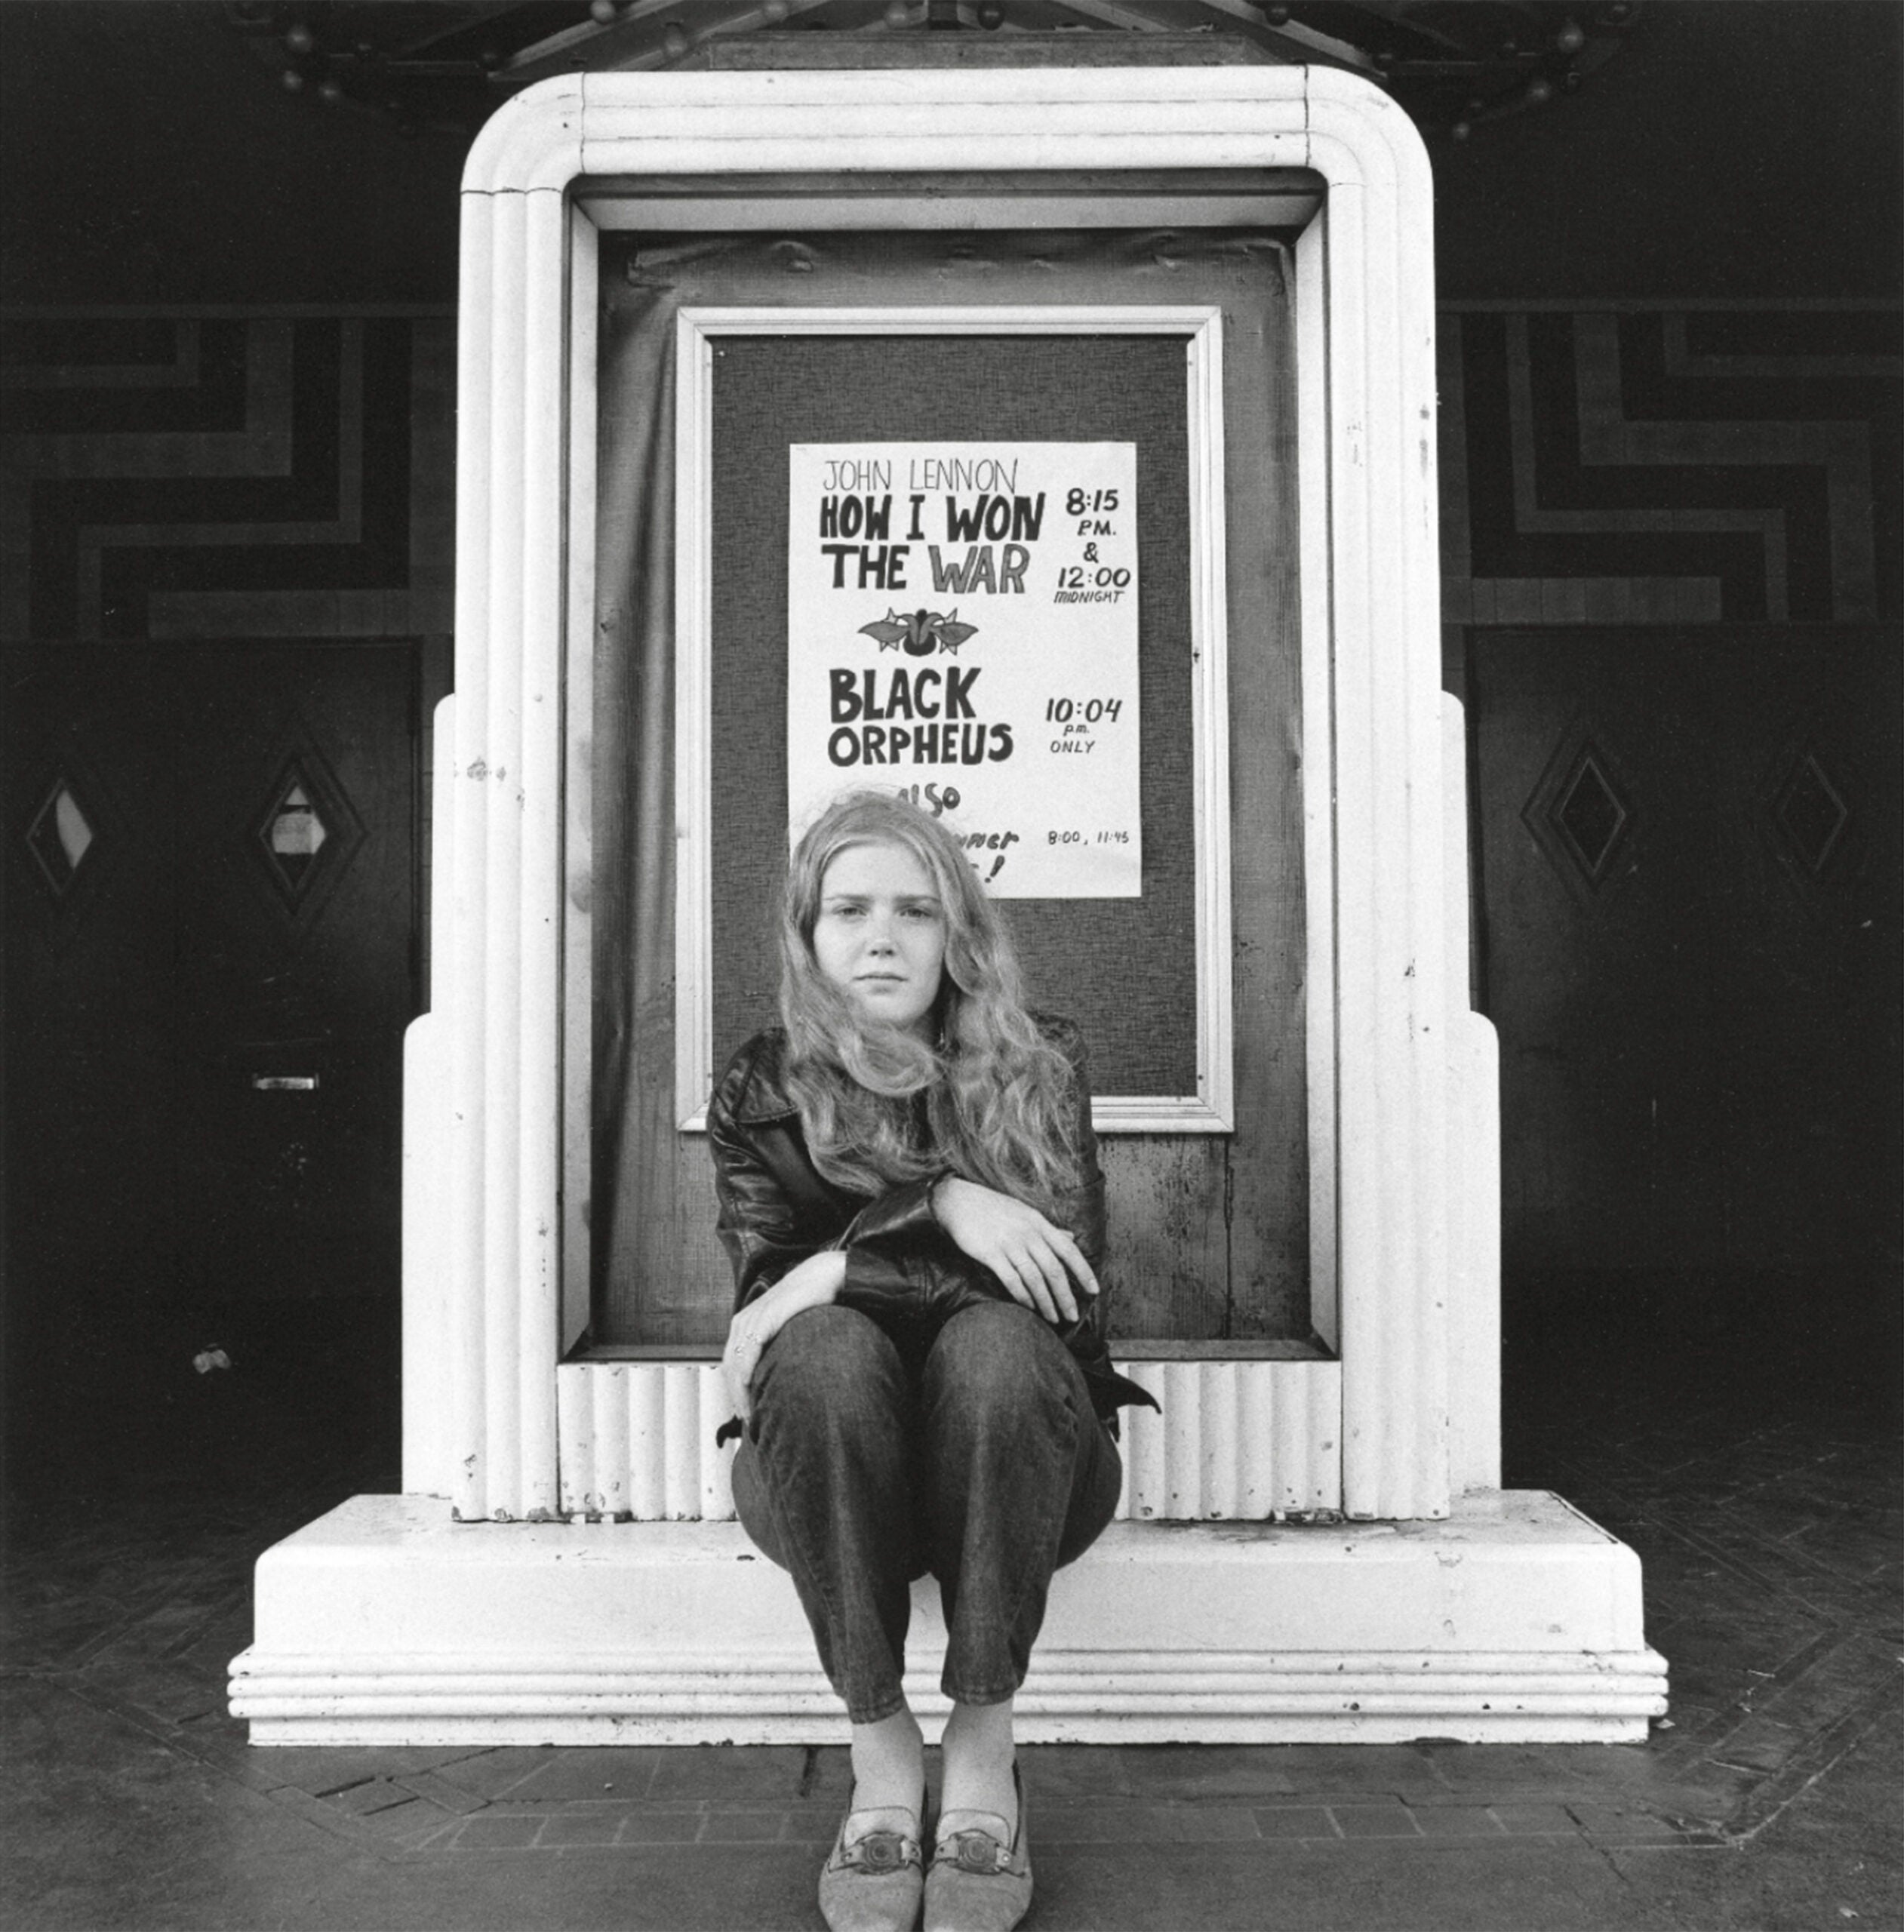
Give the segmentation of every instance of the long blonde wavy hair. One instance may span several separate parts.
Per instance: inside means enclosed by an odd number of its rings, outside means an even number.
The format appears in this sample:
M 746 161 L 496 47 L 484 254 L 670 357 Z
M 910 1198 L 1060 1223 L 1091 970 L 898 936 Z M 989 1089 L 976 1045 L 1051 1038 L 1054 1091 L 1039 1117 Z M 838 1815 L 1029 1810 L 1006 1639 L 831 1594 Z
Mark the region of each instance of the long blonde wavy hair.
M 1026 1007 L 1016 955 L 1003 921 L 948 828 L 902 795 L 863 789 L 844 794 L 829 805 L 800 839 L 790 861 L 782 908 L 780 1006 L 789 1042 L 786 1076 L 816 1169 L 828 1180 L 854 1192 L 874 1194 L 946 1169 L 1027 1201 L 1048 1214 L 1078 1179 L 1074 1078 L 1066 1057 L 1045 1040 Z M 931 879 L 946 918 L 946 940 L 933 1042 L 898 1028 L 863 1020 L 819 968 L 812 942 L 828 866 L 849 846 L 895 845 L 915 857 Z M 926 1121 L 923 1139 L 916 1124 L 921 1095 Z

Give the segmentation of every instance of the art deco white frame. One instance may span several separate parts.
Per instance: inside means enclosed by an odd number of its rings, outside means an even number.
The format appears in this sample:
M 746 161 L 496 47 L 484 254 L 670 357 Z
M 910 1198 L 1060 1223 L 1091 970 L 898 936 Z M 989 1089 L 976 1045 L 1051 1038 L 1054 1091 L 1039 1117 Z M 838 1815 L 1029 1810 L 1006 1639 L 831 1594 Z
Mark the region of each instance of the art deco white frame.
M 621 185 L 694 177 L 983 171 L 1000 177 L 1148 170 L 1312 170 L 1327 198 L 1296 243 L 1312 1137 L 1315 1324 L 1340 1352 L 1340 1501 L 1352 1516 L 1434 1517 L 1494 1467 L 1491 1223 L 1468 1224 L 1465 1203 L 1489 1198 L 1493 1123 L 1458 1123 L 1449 1069 L 1491 1109 L 1490 1036 L 1450 972 L 1461 896 L 1449 893 L 1442 840 L 1447 785 L 1438 691 L 1430 192 L 1419 137 L 1386 96 L 1343 75 L 1290 67 L 1003 71 L 584 75 L 533 88 L 494 116 L 471 154 L 464 191 L 457 689 L 438 742 L 456 746 L 442 808 L 451 876 L 438 901 L 433 1007 L 411 1038 L 411 1102 L 440 1091 L 445 1121 L 413 1136 L 406 1486 L 446 1491 L 463 1518 L 559 1513 L 556 1361 L 567 1338 L 559 1287 L 564 1226 L 580 1235 L 580 1189 L 562 1185 L 563 955 L 586 939 L 586 814 L 564 790 L 564 707 L 580 708 L 592 605 L 595 260 L 598 206 Z M 1450 1359 L 1482 1371 L 1451 1402 Z M 1484 1170 L 1465 1186 L 1450 1171 L 1464 1149 Z M 974 226 L 1017 217 L 969 208 Z
M 714 1077 L 712 931 L 714 866 L 709 821 L 712 792 L 712 431 L 714 341 L 724 335 L 1145 335 L 1183 337 L 1188 391 L 1192 749 L 1196 980 L 1197 1091 L 1187 1095 L 1110 1094 L 1093 1098 L 1093 1122 L 1099 1133 L 1229 1132 L 1234 1127 L 1228 734 L 1227 623 L 1223 445 L 1222 314 L 1219 309 L 1069 304 L 1032 306 L 959 306 L 873 309 L 687 308 L 678 316 L 676 361 L 676 1107 L 683 1131 L 705 1131 L 706 1101 Z
M 232 1706 L 260 1743 L 823 1741 L 844 1728 L 811 1655 L 789 1648 L 788 1588 L 721 1515 L 726 1467 L 710 1456 L 713 1368 L 699 1361 L 563 1361 L 562 1232 L 584 1210 L 561 1189 L 564 948 L 586 940 L 587 817 L 564 785 L 564 712 L 586 718 L 593 546 L 595 235 L 653 185 L 743 176 L 777 223 L 810 192 L 850 216 L 860 178 L 903 220 L 906 176 L 989 171 L 995 203 L 919 196 L 920 225 L 1022 225 L 1024 212 L 1133 170 L 1195 170 L 1243 185 L 1266 168 L 1312 171 L 1325 197 L 1296 244 L 1310 1124 L 1314 1318 L 1340 1360 L 1220 1359 L 1214 1349 L 1135 1365 L 1165 1398 L 1162 1419 L 1132 1411 L 1125 1501 L 1131 1516 L 1244 1517 L 1325 1506 L 1354 1520 L 1338 1527 L 1119 1522 L 1055 1583 L 1044 1635 L 1017 1706 L 1027 1740 L 1638 1738 L 1664 1706 L 1664 1663 L 1644 1645 L 1638 1559 L 1551 1496 L 1499 1492 L 1496 1080 L 1491 1029 L 1468 1011 L 1461 721 L 1438 691 L 1431 194 L 1420 142 L 1386 97 L 1347 75 L 1303 68 L 1157 68 L 592 75 L 531 88 L 491 120 L 469 158 L 464 201 L 456 694 L 439 715 L 432 1008 L 410 1031 L 405 1068 L 405 1496 L 357 1497 L 260 1558 L 255 1644 L 233 1663 Z M 915 1706 L 932 1715 L 933 1666 L 921 1658 Z M 922 1592 L 914 1607 L 924 1651 L 937 1608 Z

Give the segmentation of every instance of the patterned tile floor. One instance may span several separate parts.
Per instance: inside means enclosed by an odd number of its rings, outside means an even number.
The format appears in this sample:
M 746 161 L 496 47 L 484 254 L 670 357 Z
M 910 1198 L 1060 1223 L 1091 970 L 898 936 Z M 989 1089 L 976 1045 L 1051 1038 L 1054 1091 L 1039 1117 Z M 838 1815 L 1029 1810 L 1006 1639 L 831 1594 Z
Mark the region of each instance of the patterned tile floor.
M 1647 1575 L 1650 1638 L 1672 1663 L 1672 1715 L 1641 1746 L 1038 1747 L 1024 1753 L 1040 1886 L 1032 1929 L 1133 1927 L 1647 1928 L 1904 1927 L 1904 1866 L 1895 1795 L 1904 1786 L 1901 1501 L 1894 1414 L 1837 1383 L 1759 1377 L 1709 1358 L 1637 1377 L 1613 1364 L 1521 1366 L 1508 1480 L 1559 1491 L 1640 1551 Z M 811 1880 L 845 1795 L 844 1753 L 836 1749 L 251 1749 L 222 1706 L 225 1663 L 249 1640 L 249 1564 L 259 1549 L 347 1493 L 392 1486 L 387 1449 L 337 1454 L 334 1430 L 287 1444 L 280 1423 L 221 1393 L 227 1412 L 192 1422 L 132 1481 L 71 1473 L 57 1499 L 26 1481 L 9 1516 L 0 1923 L 29 1932 L 107 1932 L 109 1928 L 655 1927 L 818 1927 Z

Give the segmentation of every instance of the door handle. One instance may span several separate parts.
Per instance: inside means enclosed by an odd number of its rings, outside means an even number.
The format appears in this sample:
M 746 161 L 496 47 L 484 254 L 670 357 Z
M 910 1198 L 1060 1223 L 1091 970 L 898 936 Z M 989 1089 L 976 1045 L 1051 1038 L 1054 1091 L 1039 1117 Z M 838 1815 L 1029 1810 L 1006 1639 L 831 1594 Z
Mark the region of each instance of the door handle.
M 254 1075 L 251 1083 L 254 1091 L 311 1091 L 318 1089 L 318 1077 L 315 1075 Z

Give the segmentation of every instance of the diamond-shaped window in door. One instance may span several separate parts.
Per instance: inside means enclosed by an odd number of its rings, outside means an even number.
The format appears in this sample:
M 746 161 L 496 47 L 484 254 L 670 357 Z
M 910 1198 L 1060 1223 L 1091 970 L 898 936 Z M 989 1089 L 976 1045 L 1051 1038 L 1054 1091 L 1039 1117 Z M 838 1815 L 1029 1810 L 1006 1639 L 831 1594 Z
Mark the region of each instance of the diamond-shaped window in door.
M 307 733 L 299 728 L 279 761 L 263 810 L 254 825 L 254 845 L 283 906 L 300 921 L 312 913 L 342 873 L 364 835 L 361 822 Z
M 57 897 L 63 897 L 75 884 L 97 838 L 95 826 L 71 780 L 63 774 L 56 777 L 29 824 L 26 841 L 44 879 Z
M 294 770 L 294 775 L 276 804 L 264 835 L 271 862 L 288 889 L 295 894 L 301 888 L 317 860 L 328 835 L 328 829 L 311 799 L 302 776 Z
M 1561 740 L 1522 813 L 1523 821 L 1568 887 L 1591 899 L 1632 869 L 1629 860 L 1635 822 L 1631 790 L 1617 764 L 1585 724 L 1576 722 Z
M 1589 883 L 1597 882 L 1604 872 L 1629 815 L 1610 781 L 1600 758 L 1590 745 L 1583 752 L 1576 767 L 1551 811 L 1551 817 L 1567 841 Z
M 1798 760 L 1772 801 L 1772 818 L 1794 856 L 1814 878 L 1822 873 L 1839 847 L 1851 816 L 1850 808 L 1814 752 L 1806 752 Z

